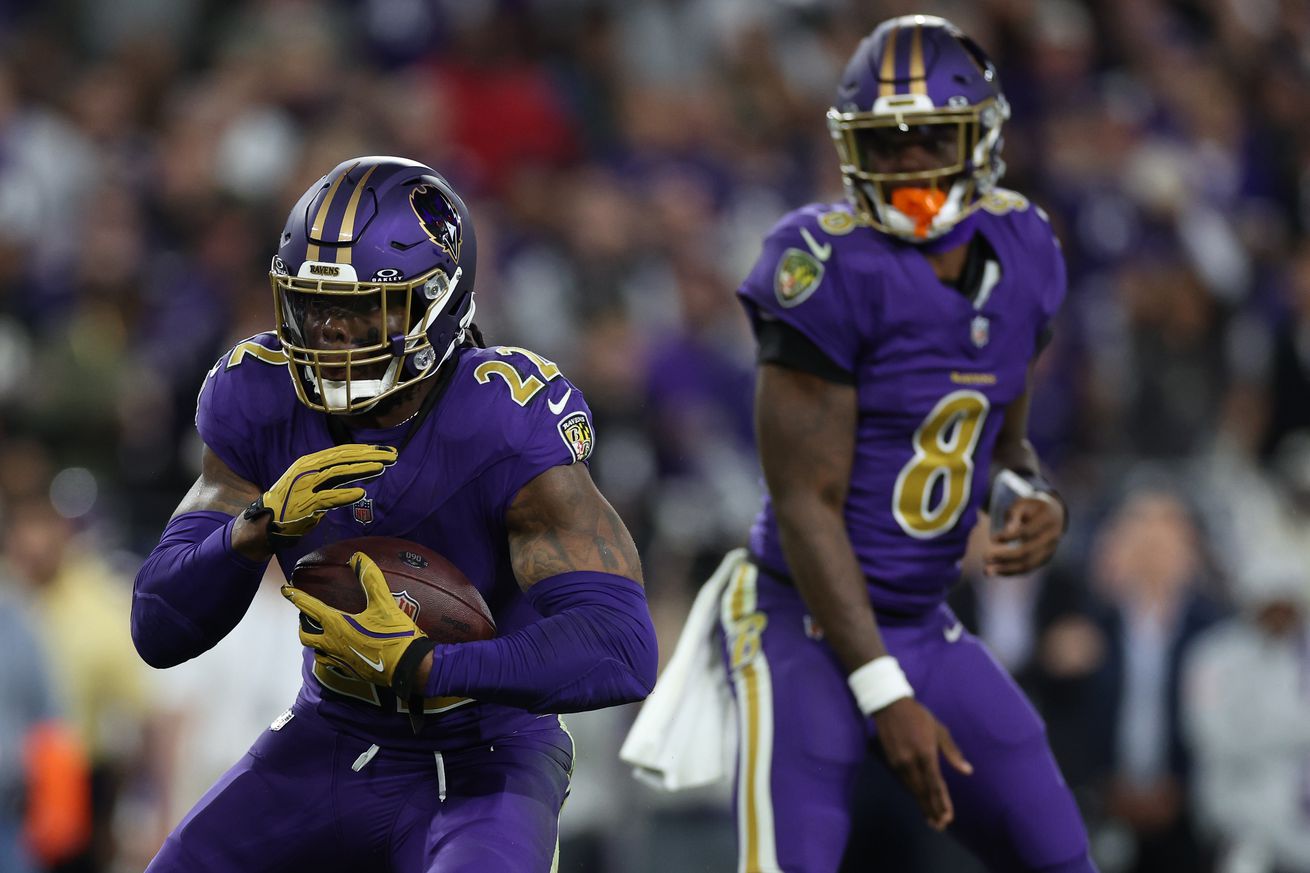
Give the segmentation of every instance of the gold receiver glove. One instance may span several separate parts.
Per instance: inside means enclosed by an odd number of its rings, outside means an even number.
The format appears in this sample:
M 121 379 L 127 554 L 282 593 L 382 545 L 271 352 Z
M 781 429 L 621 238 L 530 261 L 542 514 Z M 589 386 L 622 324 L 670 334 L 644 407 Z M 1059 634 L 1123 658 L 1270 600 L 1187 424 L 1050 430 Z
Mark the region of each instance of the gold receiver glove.
M 345 486 L 380 475 L 397 457 L 397 450 L 391 447 L 356 444 L 346 444 L 305 455 L 297 459 L 275 483 L 242 513 L 247 520 L 255 520 L 264 515 L 269 515 L 268 541 L 272 550 L 287 548 L 315 527 L 327 511 L 354 503 L 365 496 L 364 488 Z
M 397 605 L 383 574 L 374 561 L 362 552 L 357 552 L 350 558 L 350 565 L 365 592 L 366 604 L 362 612 L 351 614 L 345 613 L 290 585 L 284 585 L 280 592 L 303 614 L 299 636 L 302 644 L 315 650 L 318 657 L 325 658 L 354 675 L 378 685 L 391 689 L 404 701 L 420 690 L 413 688 L 419 663 L 436 646 Z

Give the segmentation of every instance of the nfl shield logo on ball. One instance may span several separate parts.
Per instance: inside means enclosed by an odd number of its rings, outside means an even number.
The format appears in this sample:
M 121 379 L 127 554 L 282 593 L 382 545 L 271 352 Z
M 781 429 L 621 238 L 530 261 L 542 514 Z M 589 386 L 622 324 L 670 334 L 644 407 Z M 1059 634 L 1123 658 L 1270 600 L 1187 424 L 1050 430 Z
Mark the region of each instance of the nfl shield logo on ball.
M 397 605 L 412 621 L 417 622 L 420 608 L 420 604 L 413 596 L 408 594 L 407 589 L 402 591 L 393 593 Z
M 354 519 L 359 523 L 363 525 L 368 525 L 372 523 L 374 519 L 373 506 L 373 500 L 369 498 L 365 497 L 352 504 L 352 511 Z
M 989 319 L 984 316 L 980 315 L 972 319 L 971 328 L 971 338 L 974 345 L 979 348 L 984 347 L 989 341 L 989 332 L 990 324 Z

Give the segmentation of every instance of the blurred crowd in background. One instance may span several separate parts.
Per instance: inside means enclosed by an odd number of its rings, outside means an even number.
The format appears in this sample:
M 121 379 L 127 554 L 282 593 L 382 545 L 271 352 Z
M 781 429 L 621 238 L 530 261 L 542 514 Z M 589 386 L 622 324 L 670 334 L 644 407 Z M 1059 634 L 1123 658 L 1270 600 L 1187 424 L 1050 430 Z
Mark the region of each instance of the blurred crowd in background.
M 139 871 L 183 811 L 295 696 L 299 664 L 294 615 L 269 583 L 238 630 L 215 651 L 169 672 L 152 672 L 137 660 L 127 631 L 131 577 L 199 470 L 193 402 L 207 370 L 233 342 L 273 326 L 267 267 L 287 209 L 310 183 L 347 156 L 397 153 L 438 167 L 470 203 L 479 239 L 478 322 L 491 342 L 529 347 L 556 361 L 587 394 L 599 436 L 592 474 L 638 538 L 665 655 L 697 586 L 725 550 L 742 543 L 761 491 L 751 438 L 752 338 L 733 295 L 769 227 L 791 207 L 841 197 L 837 160 L 823 120 L 840 70 L 861 37 L 886 16 L 922 11 L 947 15 L 994 56 L 1014 113 L 1005 130 L 1006 181 L 1050 213 L 1069 261 L 1070 291 L 1034 395 L 1033 436 L 1070 508 L 1071 527 L 1055 565 L 1032 578 L 988 579 L 969 561 L 955 606 L 1033 696 L 1084 809 L 1103 871 L 1310 871 L 1310 216 L 1310 6 L 1298 0 L 866 0 L 0 0 L 0 618 L 3 622 L 0 717 L 0 853 L 25 840 L 47 871 Z M 734 869 L 727 789 L 663 798 L 630 779 L 615 757 L 631 708 L 570 718 L 579 742 L 578 778 L 564 814 L 561 871 L 661 873 Z M 868 821 L 850 845 L 849 871 L 975 870 L 927 832 L 889 777 L 872 771 L 858 795 Z M 45 658 L 20 659 L 25 632 L 40 638 Z M 61 726 L 79 742 L 49 742 Z

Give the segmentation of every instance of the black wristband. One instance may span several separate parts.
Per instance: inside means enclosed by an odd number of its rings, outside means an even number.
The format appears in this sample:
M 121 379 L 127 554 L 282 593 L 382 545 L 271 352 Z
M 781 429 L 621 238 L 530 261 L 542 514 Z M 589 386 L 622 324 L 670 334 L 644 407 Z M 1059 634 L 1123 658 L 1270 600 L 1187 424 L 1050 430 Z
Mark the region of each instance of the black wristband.
M 243 510 L 242 517 L 249 521 L 258 521 L 264 514 L 269 516 L 268 528 L 266 534 L 266 541 L 270 550 L 275 552 L 295 545 L 301 537 L 279 533 L 273 519 L 274 511 L 264 504 L 263 494 Z
M 273 510 L 264 504 L 263 495 L 262 495 L 252 502 L 242 513 L 242 517 L 249 521 L 255 521 L 264 515 L 273 516 Z
M 398 698 L 408 701 L 416 690 L 412 688 L 421 662 L 436 647 L 436 642 L 429 638 L 425 636 L 416 638 L 405 650 L 398 661 L 392 679 L 392 689 Z

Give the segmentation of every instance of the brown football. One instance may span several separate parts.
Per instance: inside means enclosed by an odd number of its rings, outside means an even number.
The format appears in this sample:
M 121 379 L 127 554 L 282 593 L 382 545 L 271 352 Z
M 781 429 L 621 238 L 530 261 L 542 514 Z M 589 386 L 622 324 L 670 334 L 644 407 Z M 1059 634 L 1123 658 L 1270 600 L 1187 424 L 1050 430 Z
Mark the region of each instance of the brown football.
M 306 555 L 297 562 L 290 581 L 292 585 L 345 612 L 355 613 L 365 609 L 365 594 L 348 562 L 357 550 L 366 553 L 380 568 L 397 603 L 429 637 L 438 642 L 453 643 L 490 639 L 495 635 L 495 623 L 481 594 L 459 569 L 439 554 L 417 543 L 399 538 L 374 536 L 356 538 L 333 543 Z

